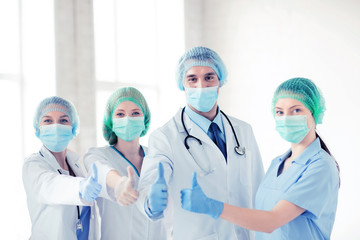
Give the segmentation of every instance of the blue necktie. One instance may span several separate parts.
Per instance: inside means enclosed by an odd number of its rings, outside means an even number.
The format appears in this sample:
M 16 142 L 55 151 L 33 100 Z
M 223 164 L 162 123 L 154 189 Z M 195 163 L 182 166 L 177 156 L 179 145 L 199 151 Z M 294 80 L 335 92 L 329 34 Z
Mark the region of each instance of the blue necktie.
M 222 140 L 220 136 L 221 132 L 217 124 L 213 122 L 212 122 L 209 128 L 209 131 L 211 131 L 214 137 L 213 141 L 214 141 L 215 145 L 216 144 L 223 154 L 225 158 L 225 161 L 227 158 L 226 147 L 226 143 Z
M 82 227 L 81 229 L 77 229 L 76 233 L 77 237 L 78 240 L 88 240 L 89 232 L 90 219 L 91 211 L 91 207 L 89 206 L 83 206 L 82 209 L 80 216 L 80 220 Z

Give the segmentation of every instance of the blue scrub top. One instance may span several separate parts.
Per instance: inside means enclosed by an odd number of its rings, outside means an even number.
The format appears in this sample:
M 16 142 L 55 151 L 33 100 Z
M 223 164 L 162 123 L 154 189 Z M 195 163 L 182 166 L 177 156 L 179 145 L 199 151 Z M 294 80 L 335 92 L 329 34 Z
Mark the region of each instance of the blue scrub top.
M 294 160 L 290 167 L 278 176 L 278 170 L 284 160 L 286 160 L 291 154 L 291 149 L 281 156 L 274 159 L 261 183 L 257 192 L 255 203 L 255 208 L 261 210 L 271 210 L 281 200 L 286 200 L 302 208 L 306 209 L 304 213 L 288 223 L 270 233 L 256 232 L 256 240 L 268 239 L 275 240 L 287 239 L 296 240 L 300 240 L 309 239 L 313 240 L 322 239 L 330 239 L 330 236 L 335 218 L 337 204 L 339 184 L 339 176 L 335 161 L 330 155 L 321 148 L 319 137 L 314 142 L 310 144 L 298 158 Z

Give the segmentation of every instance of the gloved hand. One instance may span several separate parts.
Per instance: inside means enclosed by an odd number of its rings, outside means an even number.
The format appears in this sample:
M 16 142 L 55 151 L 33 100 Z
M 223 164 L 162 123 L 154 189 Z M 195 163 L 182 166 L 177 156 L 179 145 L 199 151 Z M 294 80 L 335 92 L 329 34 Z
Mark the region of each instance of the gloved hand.
M 127 168 L 128 176 L 122 176 L 117 182 L 114 189 L 116 200 L 119 204 L 123 206 L 127 206 L 133 203 L 137 200 L 138 196 L 138 193 L 134 188 L 135 183 L 134 174 L 132 167 L 128 166 Z
M 218 201 L 207 197 L 202 190 L 200 186 L 197 181 L 197 176 L 195 171 L 192 177 L 192 189 L 185 189 L 181 190 L 181 200 L 182 208 L 189 211 L 197 213 L 209 214 L 212 218 L 216 219 L 220 216 L 222 212 L 224 207 L 224 203 Z
M 148 200 L 148 206 L 151 214 L 154 215 L 158 215 L 162 213 L 166 208 L 167 207 L 168 195 L 168 190 L 166 182 L 164 176 L 164 170 L 163 166 L 161 162 L 159 162 L 158 167 L 158 177 L 154 184 L 151 187 L 149 192 L 147 202 Z
M 82 199 L 83 199 L 89 202 L 92 202 L 97 198 L 101 191 L 102 187 L 99 183 L 98 185 L 98 179 L 97 168 L 95 164 L 93 163 L 92 162 L 91 169 L 92 169 L 91 176 L 80 181 L 80 186 L 79 193 Z

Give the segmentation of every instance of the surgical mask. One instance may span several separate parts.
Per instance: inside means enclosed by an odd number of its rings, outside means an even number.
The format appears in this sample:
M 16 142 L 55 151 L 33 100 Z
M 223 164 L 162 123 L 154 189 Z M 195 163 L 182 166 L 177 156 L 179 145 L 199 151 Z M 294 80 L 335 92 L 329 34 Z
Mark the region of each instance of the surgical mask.
M 73 127 L 70 125 L 56 124 L 53 124 L 49 125 L 44 125 L 39 127 L 40 133 L 39 137 L 42 142 L 50 151 L 55 152 L 60 152 L 66 149 L 70 141 L 71 140 L 72 140 L 74 136 L 72 132 Z
M 142 132 L 145 128 L 144 119 L 143 115 L 142 117 L 131 117 L 117 118 L 113 118 L 113 127 L 112 129 L 114 133 L 115 131 L 116 136 L 123 140 L 128 142 L 134 140 L 141 135 Z
M 218 86 L 214 86 L 216 87 L 196 88 L 189 88 L 185 87 L 185 91 L 188 104 L 195 108 L 197 110 L 201 112 L 209 112 L 215 104 L 217 100 L 218 96 Z
M 306 115 L 296 115 L 294 116 L 287 116 L 275 117 L 276 125 L 276 129 L 279 133 L 281 137 L 285 139 L 287 141 L 295 144 L 299 143 L 305 138 L 309 131 L 310 130 L 307 125 L 307 119 Z

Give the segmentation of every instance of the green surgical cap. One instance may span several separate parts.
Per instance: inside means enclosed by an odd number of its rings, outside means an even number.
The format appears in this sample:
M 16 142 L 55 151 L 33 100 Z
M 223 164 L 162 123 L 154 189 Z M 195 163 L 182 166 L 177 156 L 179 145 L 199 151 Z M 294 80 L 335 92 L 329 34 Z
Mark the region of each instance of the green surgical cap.
M 54 96 L 52 97 L 46 98 L 40 102 L 35 113 L 33 122 L 33 126 L 35 130 L 35 134 L 38 138 L 39 136 L 39 125 L 42 118 L 48 113 L 54 111 L 58 111 L 63 113 L 67 115 L 68 116 L 73 128 L 72 132 L 75 137 L 78 133 L 79 129 L 79 120 L 78 115 L 74 106 L 71 102 L 60 97 Z
M 126 101 L 131 101 L 135 103 L 141 110 L 144 116 L 144 120 L 145 128 L 140 135 L 141 137 L 145 135 L 149 128 L 151 116 L 150 110 L 144 97 L 136 88 L 130 87 L 123 87 L 125 88 L 120 88 L 115 91 L 109 98 L 106 104 L 106 107 L 104 115 L 103 126 L 103 135 L 106 141 L 108 141 L 111 146 L 117 143 L 117 138 L 116 134 L 112 131 L 113 125 L 112 117 L 115 110 L 120 103 Z
M 292 78 L 282 83 L 276 90 L 273 97 L 272 104 L 272 111 L 275 115 L 275 105 L 279 99 L 286 98 L 292 98 L 297 100 L 303 104 L 307 108 L 310 110 L 315 120 L 315 124 L 321 124 L 325 110 L 326 110 L 325 106 L 325 102 L 323 97 L 320 91 L 312 81 L 308 79 L 304 78 Z
M 219 85 L 220 87 L 224 85 L 227 79 L 227 71 L 225 65 L 222 60 L 217 53 L 210 49 L 205 47 L 194 47 L 185 52 L 178 62 L 176 74 L 176 79 L 178 86 L 180 90 L 184 90 L 184 85 L 185 75 L 188 70 L 192 67 L 197 66 L 204 66 L 209 67 L 213 69 L 217 75 L 219 79 Z

